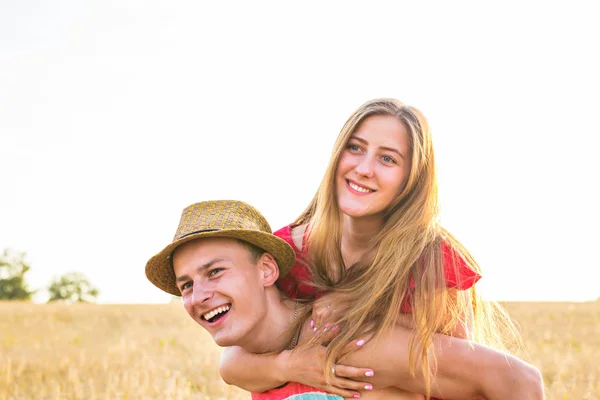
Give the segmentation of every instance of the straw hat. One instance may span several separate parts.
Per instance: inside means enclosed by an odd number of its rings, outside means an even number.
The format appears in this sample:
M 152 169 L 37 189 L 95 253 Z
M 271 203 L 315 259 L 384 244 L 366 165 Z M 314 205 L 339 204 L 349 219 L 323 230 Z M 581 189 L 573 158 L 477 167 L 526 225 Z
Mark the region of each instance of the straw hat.
M 176 285 L 176 277 L 173 270 L 171 255 L 176 248 L 184 243 L 200 238 L 219 237 L 227 237 L 242 240 L 258 247 L 273 255 L 278 264 L 281 278 L 287 274 L 295 262 L 295 255 L 291 246 L 281 238 L 273 235 L 270 226 L 262 214 L 253 207 L 241 201 L 224 200 L 202 202 L 190 205 L 183 210 L 179 224 L 172 243 L 148 261 L 145 268 L 147 278 L 156 286 L 166 292 L 176 296 L 181 296 L 180 292 Z

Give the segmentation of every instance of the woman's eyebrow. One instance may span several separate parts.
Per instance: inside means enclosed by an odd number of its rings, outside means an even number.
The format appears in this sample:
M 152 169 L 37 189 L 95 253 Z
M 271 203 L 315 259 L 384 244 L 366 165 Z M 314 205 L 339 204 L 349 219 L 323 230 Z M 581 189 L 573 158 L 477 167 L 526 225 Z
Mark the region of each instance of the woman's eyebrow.
M 390 147 L 384 146 L 379 146 L 379 150 L 380 149 L 393 152 L 397 154 L 403 159 L 405 159 L 405 157 L 398 149 Z M 353 134 L 350 138 L 358 141 L 366 145 L 368 145 L 368 141 L 358 136 L 354 135 Z
M 385 150 L 396 153 L 397 154 L 403 159 L 405 159 L 404 155 L 397 149 L 389 147 L 384 146 L 380 146 L 379 148 Z

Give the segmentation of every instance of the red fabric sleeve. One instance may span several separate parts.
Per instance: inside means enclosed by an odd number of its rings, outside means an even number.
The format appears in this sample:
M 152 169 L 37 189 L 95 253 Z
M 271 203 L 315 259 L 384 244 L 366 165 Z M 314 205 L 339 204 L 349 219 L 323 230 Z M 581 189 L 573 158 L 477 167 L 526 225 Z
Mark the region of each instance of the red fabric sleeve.
M 481 275 L 470 269 L 466 262 L 458 252 L 451 248 L 447 242 L 442 242 L 442 249 L 444 265 L 444 269 L 446 280 L 446 286 L 449 288 L 455 288 L 461 290 L 465 290 L 471 288 L 475 283 L 481 279 Z
M 279 289 L 292 299 L 310 299 L 314 298 L 316 294 L 314 288 L 302 282 L 308 282 L 312 279 L 310 273 L 306 265 L 297 260 L 305 258 L 305 254 L 298 249 L 292 239 L 291 234 L 291 226 L 288 225 L 272 233 L 284 240 L 291 245 L 294 250 L 296 257 L 296 262 L 287 275 L 279 278 L 277 282 Z
M 475 283 L 481 279 L 481 275 L 470 269 L 466 262 L 458 252 L 451 248 L 447 242 L 442 242 L 443 264 L 447 288 L 454 288 L 460 290 L 465 290 L 471 288 Z M 414 292 L 415 284 L 414 279 L 411 278 L 410 282 L 409 297 L 403 301 L 401 308 L 403 313 L 408 313 L 412 312 L 410 304 L 410 294 Z
M 443 264 L 446 282 L 446 287 L 451 288 L 455 288 L 461 290 L 465 290 L 471 288 L 482 276 L 469 268 L 466 262 L 459 253 L 450 247 L 448 243 L 442 242 Z M 415 284 L 414 279 L 411 278 L 410 283 L 410 288 L 415 288 Z

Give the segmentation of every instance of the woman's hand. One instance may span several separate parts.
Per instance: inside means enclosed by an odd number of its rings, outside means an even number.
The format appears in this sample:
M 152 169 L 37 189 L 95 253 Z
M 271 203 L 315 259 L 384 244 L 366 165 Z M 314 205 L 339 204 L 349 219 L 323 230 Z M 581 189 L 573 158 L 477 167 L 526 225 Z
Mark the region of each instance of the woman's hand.
M 344 312 L 346 303 L 344 297 L 337 295 L 329 294 L 322 297 L 313 303 L 312 317 L 302 327 L 301 339 L 296 351 L 284 351 L 278 357 L 278 363 L 287 381 L 298 382 L 346 398 L 360 398 L 359 391 L 372 390 L 374 386 L 368 381 L 374 374 L 373 370 L 369 368 L 362 368 L 344 364 L 336 364 L 332 371 L 324 371 L 327 348 L 327 344 L 339 333 L 342 328 L 331 324 L 339 314 Z M 358 340 L 348 344 L 345 353 L 356 351 L 366 342 Z
M 323 333 L 327 333 L 330 338 L 336 335 L 336 330 L 340 328 L 339 326 L 333 325 L 334 321 L 348 309 L 348 302 L 346 296 L 339 294 L 327 294 L 314 302 L 312 308 L 312 313 L 310 325 L 311 329 L 315 332 Z
M 360 398 L 359 391 L 372 390 L 372 385 L 364 380 L 373 375 L 373 370 L 368 368 L 359 368 L 348 365 L 336 364 L 333 378 L 328 383 L 326 377 L 329 372 L 324 370 L 326 347 L 318 345 L 313 347 L 306 347 L 294 352 L 288 350 L 281 353 L 280 358 L 281 365 L 288 369 L 289 380 L 311 386 L 321 390 L 347 398 Z M 357 346 L 355 341 L 348 346 Z
M 337 326 L 331 326 L 332 316 L 333 311 L 330 303 L 326 301 L 317 301 L 313 306 L 311 318 L 310 323 L 310 327 L 313 334 L 318 333 L 325 334 L 329 337 L 335 335 L 335 332 L 340 328 Z

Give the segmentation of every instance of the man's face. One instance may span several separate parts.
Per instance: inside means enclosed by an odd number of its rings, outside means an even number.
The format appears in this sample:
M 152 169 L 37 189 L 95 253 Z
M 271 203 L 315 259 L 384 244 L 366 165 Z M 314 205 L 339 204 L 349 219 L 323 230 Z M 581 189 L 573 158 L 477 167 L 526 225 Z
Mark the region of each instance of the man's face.
M 209 332 L 219 346 L 242 346 L 253 337 L 252 333 L 259 331 L 260 322 L 264 319 L 267 310 L 265 288 L 263 281 L 264 273 L 261 261 L 255 262 L 250 251 L 236 240 L 227 238 L 207 238 L 194 240 L 178 247 L 173 255 L 173 265 L 178 287 L 182 294 L 185 309 L 192 318 Z

